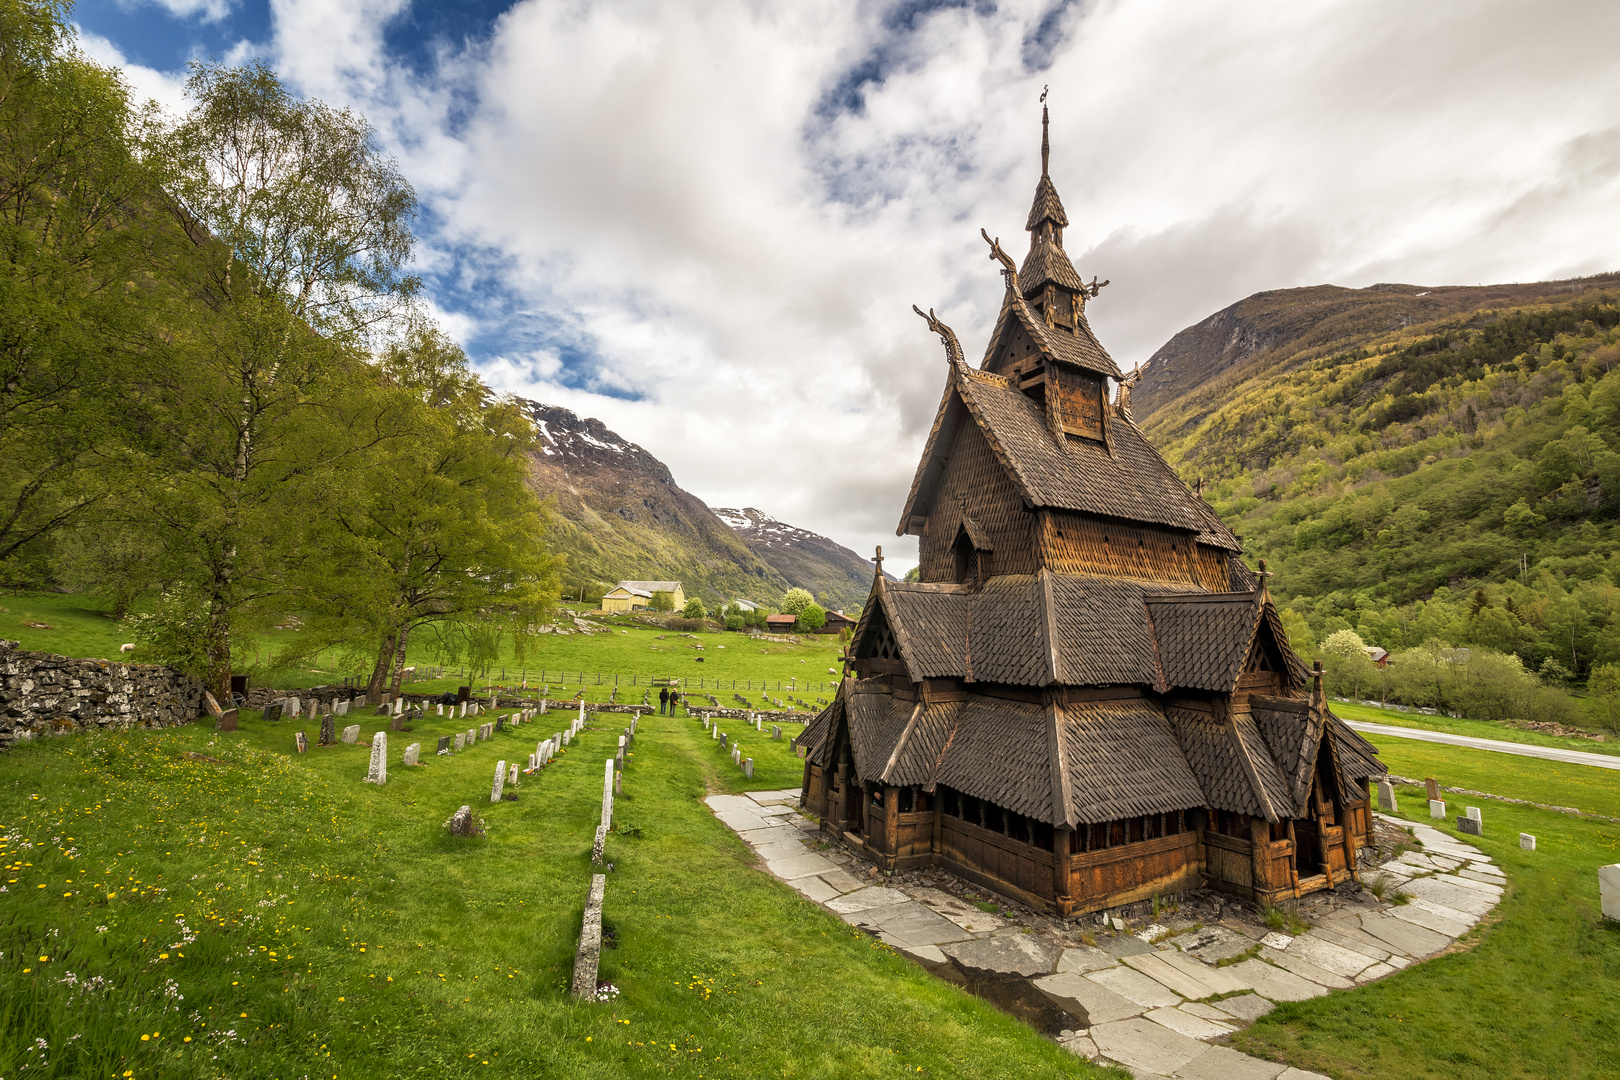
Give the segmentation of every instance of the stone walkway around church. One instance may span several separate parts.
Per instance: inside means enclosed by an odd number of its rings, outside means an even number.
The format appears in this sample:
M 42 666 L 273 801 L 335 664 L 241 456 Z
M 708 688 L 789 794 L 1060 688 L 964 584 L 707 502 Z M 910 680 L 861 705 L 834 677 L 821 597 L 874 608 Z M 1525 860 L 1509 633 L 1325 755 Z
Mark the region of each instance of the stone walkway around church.
M 1032 914 L 1015 922 L 1005 916 L 1015 904 L 995 915 L 948 891 L 914 883 L 930 876 L 908 873 L 899 887 L 847 852 L 820 844 L 815 822 L 797 812 L 798 789 L 711 796 L 706 801 L 719 819 L 751 846 L 769 872 L 850 924 L 873 935 L 933 971 L 967 979 L 1022 977 L 1080 1025 L 1056 1033 L 1060 1044 L 1089 1060 L 1122 1065 L 1143 1080 L 1328 1080 L 1321 1075 L 1258 1059 L 1215 1042 L 1271 1011 L 1275 1002 L 1303 1000 L 1374 981 L 1447 948 L 1494 907 L 1503 893 L 1506 878 L 1487 855 L 1431 827 L 1378 815 L 1382 822 L 1412 832 L 1416 847 L 1363 872 L 1363 883 L 1382 873 L 1390 896 L 1398 890 L 1410 898 L 1402 905 L 1378 901 L 1364 889 L 1347 898 L 1327 893 L 1308 898 L 1310 929 L 1295 937 L 1228 914 L 1206 925 L 1167 917 L 1139 929 L 1105 913 L 1063 921 Z

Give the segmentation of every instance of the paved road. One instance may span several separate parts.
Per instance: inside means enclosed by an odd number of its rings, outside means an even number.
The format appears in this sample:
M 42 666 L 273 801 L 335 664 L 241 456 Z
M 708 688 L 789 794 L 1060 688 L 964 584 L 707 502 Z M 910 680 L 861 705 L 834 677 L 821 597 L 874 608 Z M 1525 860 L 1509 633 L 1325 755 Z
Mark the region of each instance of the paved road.
M 1348 726 L 1361 733 L 1397 737 L 1512 754 L 1555 761 L 1620 770 L 1620 757 L 1580 751 L 1457 735 L 1436 731 L 1346 720 Z

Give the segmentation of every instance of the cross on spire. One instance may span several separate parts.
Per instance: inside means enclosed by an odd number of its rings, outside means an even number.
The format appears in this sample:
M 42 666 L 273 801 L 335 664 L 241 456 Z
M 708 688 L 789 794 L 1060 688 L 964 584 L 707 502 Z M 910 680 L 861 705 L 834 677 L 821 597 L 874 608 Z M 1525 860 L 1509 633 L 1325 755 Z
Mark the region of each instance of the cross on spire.
M 876 552 L 873 560 L 876 564 L 877 573 L 881 576 L 882 570 L 882 565 L 884 557 L 882 551 L 881 545 L 876 546 Z

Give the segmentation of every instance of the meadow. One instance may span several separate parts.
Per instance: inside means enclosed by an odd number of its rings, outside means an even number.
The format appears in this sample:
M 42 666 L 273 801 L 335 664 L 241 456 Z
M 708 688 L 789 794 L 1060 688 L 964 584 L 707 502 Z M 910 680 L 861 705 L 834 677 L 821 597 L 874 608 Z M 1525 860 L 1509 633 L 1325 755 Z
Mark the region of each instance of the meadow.
M 0 760 L 4 877 L 0 914 L 0 1076 L 163 1078 L 240 1077 L 973 1077 L 1106 1074 L 851 928 L 753 866 L 749 850 L 700 803 L 706 793 L 798 785 L 802 766 L 786 743 L 740 731 L 757 776 L 748 784 L 695 718 L 643 718 L 614 818 L 601 975 L 621 990 L 612 1002 L 577 1005 L 566 996 L 600 800 L 601 767 L 624 720 L 605 713 L 546 771 L 523 779 L 517 802 L 487 802 L 496 760 L 521 761 L 555 726 L 535 722 L 443 759 L 431 754 L 437 737 L 460 726 L 434 717 L 390 738 L 391 771 L 385 787 L 362 783 L 369 751 L 358 744 L 292 753 L 293 725 L 265 723 L 250 711 L 236 734 L 192 727 L 51 739 L 21 746 Z M 452 839 L 441 826 L 465 802 L 488 826 L 482 839 Z M 397 765 L 408 740 L 430 751 L 416 770 Z M 365 718 L 363 739 L 382 722 Z

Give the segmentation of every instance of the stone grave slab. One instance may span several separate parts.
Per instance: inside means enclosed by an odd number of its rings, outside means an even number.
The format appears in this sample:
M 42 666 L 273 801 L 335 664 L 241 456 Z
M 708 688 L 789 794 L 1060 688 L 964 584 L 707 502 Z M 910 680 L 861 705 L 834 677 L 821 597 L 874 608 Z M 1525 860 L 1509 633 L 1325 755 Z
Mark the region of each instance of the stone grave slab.
M 1520 846 L 1522 850 L 1536 851 L 1536 836 L 1529 834 L 1521 833 L 1519 836 Z
M 1131 968 L 1122 966 L 1093 972 L 1083 976 L 1146 1008 L 1176 1005 L 1183 1001 L 1182 996 L 1170 990 L 1162 984 Z
M 1102 1056 L 1132 1069 L 1154 1074 L 1168 1075 L 1183 1067 L 1209 1049 L 1207 1045 L 1141 1017 L 1091 1026 L 1090 1035 Z
M 274 722 L 279 721 L 282 717 L 284 706 L 282 702 L 276 702 L 267 706 L 262 715 L 262 719 L 268 722 Z
M 1482 835 L 1482 824 L 1480 820 L 1466 816 L 1457 818 L 1457 823 L 1459 831 L 1472 835 Z
M 321 717 L 320 724 L 319 745 L 325 746 L 334 744 L 336 740 L 335 735 L 335 727 L 333 719 L 329 713 Z
M 1077 1017 L 1087 1027 L 1121 1020 L 1139 1015 L 1144 1011 L 1142 1006 L 1074 972 L 1062 972 L 1033 980 L 1033 985 L 1061 1008 Z
M 302 731 L 295 732 L 295 745 L 298 753 L 305 753 L 308 748 L 308 742 L 306 733 Z
M 1429 808 L 1432 819 L 1445 819 L 1447 815 L 1445 802 L 1437 799 L 1429 799 Z
M 238 731 L 239 709 L 233 708 L 224 711 L 216 721 L 216 730 L 223 731 Z
M 211 692 L 205 691 L 204 696 L 204 703 L 206 712 L 209 716 L 217 721 L 221 716 L 223 711 L 220 705 Z
M 506 762 L 502 760 L 496 763 L 490 797 L 491 804 L 501 802 L 507 775 Z
M 420 743 L 413 743 L 406 747 L 403 757 L 403 765 L 407 767 L 419 765 Z
M 370 760 L 366 782 L 375 783 L 381 785 L 386 783 L 387 775 L 387 736 L 385 732 L 377 732 L 372 739 Z
M 354 745 L 357 741 L 360 731 L 360 725 L 349 725 L 344 728 L 342 736 L 344 744 Z
M 1598 872 L 1600 895 L 1600 905 L 1604 917 L 1611 920 L 1620 921 L 1620 863 L 1599 867 Z

